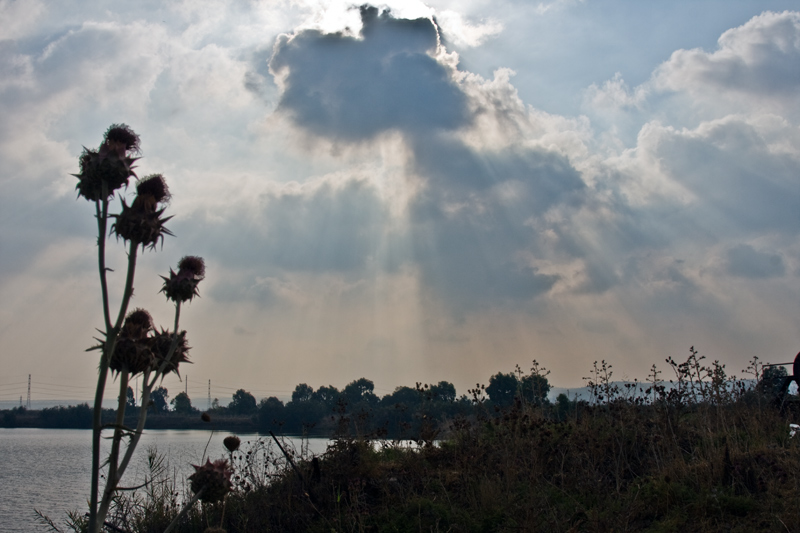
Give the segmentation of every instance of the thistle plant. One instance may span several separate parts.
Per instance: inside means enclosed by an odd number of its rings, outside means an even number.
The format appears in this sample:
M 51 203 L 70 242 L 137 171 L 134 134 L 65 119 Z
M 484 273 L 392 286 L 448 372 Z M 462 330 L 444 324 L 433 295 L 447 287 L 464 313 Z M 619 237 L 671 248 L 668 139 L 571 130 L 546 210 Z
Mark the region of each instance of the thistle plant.
M 140 180 L 133 170 L 140 153 L 140 137 L 126 124 L 114 124 L 106 132 L 102 143 L 97 150 L 85 148 L 79 159 L 78 196 L 94 203 L 98 229 L 98 263 L 104 323 L 97 345 L 88 350 L 100 350 L 99 369 L 93 416 L 91 488 L 89 522 L 89 533 L 100 533 L 116 492 L 123 490 L 120 482 L 137 446 L 145 424 L 151 392 L 156 383 L 172 372 L 179 374 L 180 364 L 188 362 L 189 347 L 185 332 L 179 329 L 181 305 L 198 295 L 198 285 L 205 275 L 205 266 L 202 258 L 191 256 L 180 259 L 177 272 L 171 270 L 161 290 L 174 304 L 175 310 L 172 330 L 155 328 L 151 314 L 143 309 L 127 310 L 133 295 L 135 272 L 139 250 L 155 250 L 157 245 L 163 246 L 164 238 L 173 234 L 164 226 L 171 218 L 163 215 L 171 197 L 164 176 L 155 173 Z M 127 247 L 127 270 L 119 309 L 113 316 L 109 304 L 108 274 L 113 271 L 106 266 L 106 243 L 111 233 Z M 102 421 L 102 403 L 109 371 L 115 375 L 119 383 L 119 398 L 115 423 L 104 425 Z M 133 376 L 142 376 L 141 403 L 136 428 L 125 426 L 127 390 Z M 105 487 L 100 491 L 100 442 L 104 430 L 113 431 L 110 453 L 106 461 Z M 136 180 L 136 195 L 129 206 L 124 194 L 132 178 Z M 109 214 L 112 201 L 118 194 L 121 202 L 119 213 Z

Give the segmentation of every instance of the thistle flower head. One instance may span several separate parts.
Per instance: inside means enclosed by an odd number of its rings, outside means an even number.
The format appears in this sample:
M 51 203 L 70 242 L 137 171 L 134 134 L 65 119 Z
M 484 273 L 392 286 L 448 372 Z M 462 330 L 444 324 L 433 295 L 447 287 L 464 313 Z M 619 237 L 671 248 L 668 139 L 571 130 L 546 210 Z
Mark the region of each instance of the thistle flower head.
M 163 373 L 175 372 L 179 376 L 179 365 L 184 362 L 189 363 L 188 355 L 189 347 L 186 338 L 186 331 L 180 332 L 177 337 L 177 343 L 174 351 L 170 357 L 170 352 L 173 342 L 173 333 L 163 329 L 155 333 L 151 339 L 151 349 L 154 355 L 153 366 L 153 370 L 158 370 L 166 362 Z
M 148 335 L 153 328 L 152 319 L 149 313 L 142 309 L 136 309 L 127 316 L 118 336 L 110 362 L 109 367 L 112 371 L 119 372 L 127 370 L 131 376 L 143 372 L 153 365 L 154 355 L 151 349 L 152 340 Z
M 163 175 L 159 174 L 152 174 L 138 181 L 136 188 L 138 197 L 150 197 L 158 203 L 167 203 L 171 197 L 170 192 Z
M 212 463 L 209 459 L 203 466 L 192 465 L 196 472 L 189 477 L 191 491 L 196 494 L 204 489 L 202 494 L 199 499 L 202 501 L 212 503 L 221 501 L 227 493 L 231 491 L 233 487 L 231 480 L 232 473 L 227 460 L 221 459 Z
M 160 239 L 163 245 L 164 236 L 173 234 L 163 225 L 173 217 L 163 217 L 165 208 L 158 209 L 160 203 L 167 203 L 170 197 L 169 190 L 163 176 L 159 174 L 154 174 L 140 180 L 137 186 L 137 195 L 130 207 L 122 198 L 122 209 L 119 215 L 110 215 L 116 218 L 116 222 L 112 226 L 112 231 L 120 238 L 141 244 L 143 249 L 148 246 L 153 250 Z
M 178 262 L 179 275 L 192 276 L 194 279 L 201 280 L 205 277 L 205 266 L 204 261 L 202 258 L 195 256 L 185 256 Z
M 126 337 L 119 337 L 116 342 L 114 352 L 110 361 L 109 366 L 110 370 L 119 373 L 124 370 L 128 371 L 130 376 L 142 373 L 153 366 L 154 362 L 153 354 L 147 342 Z
M 151 315 L 145 309 L 138 308 L 128 314 L 126 318 L 119 336 L 124 336 L 135 339 L 144 339 L 153 328 L 153 323 Z
M 182 302 L 193 299 L 193 297 L 199 295 L 198 286 L 199 282 L 203 280 L 205 275 L 205 265 L 202 258 L 194 256 L 186 256 L 179 261 L 177 273 L 170 269 L 170 275 L 168 278 L 163 276 L 164 284 L 161 292 L 164 292 L 168 299 L 178 302 Z
M 139 153 L 140 149 L 140 138 L 127 124 L 112 124 L 104 134 L 104 141 L 107 143 L 117 143 L 122 145 L 128 151 Z
M 239 438 L 235 434 L 227 437 L 223 440 L 223 444 L 228 451 L 232 453 L 237 450 L 238 450 L 241 442 Z
M 139 153 L 139 138 L 131 128 L 123 124 L 111 126 L 104 136 L 104 141 L 97 150 L 84 149 L 79 159 L 80 174 L 75 174 L 79 181 L 76 187 L 79 195 L 91 201 L 103 200 L 112 197 L 117 189 L 128 185 L 128 181 L 131 176 L 135 176 L 133 164 L 137 158 L 129 156 L 129 153 Z

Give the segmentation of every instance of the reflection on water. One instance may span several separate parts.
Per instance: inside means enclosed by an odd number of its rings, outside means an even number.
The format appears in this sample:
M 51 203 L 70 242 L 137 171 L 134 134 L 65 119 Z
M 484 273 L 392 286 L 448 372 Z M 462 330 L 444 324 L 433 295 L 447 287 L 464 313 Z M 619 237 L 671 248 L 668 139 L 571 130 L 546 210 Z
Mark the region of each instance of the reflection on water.
M 68 510 L 88 510 L 88 497 L 90 485 L 91 445 L 91 431 L 62 429 L 0 429 L 0 532 L 25 532 L 46 530 L 35 520 L 34 507 L 49 516 L 57 525 L 62 526 Z M 153 446 L 168 458 L 170 470 L 178 479 L 186 479 L 193 471 L 190 465 L 201 463 L 205 449 L 208 444 L 206 455 L 214 459 L 228 456 L 221 442 L 228 433 L 216 431 L 209 442 L 210 431 L 198 430 L 150 430 L 143 435 L 136 451 L 137 459 L 132 462 L 123 479 L 124 485 L 133 485 L 135 481 L 142 479 L 146 469 L 147 449 Z M 311 439 L 302 442 L 310 454 L 320 454 L 326 450 L 328 439 Z M 259 438 L 272 439 L 268 436 L 240 434 L 244 451 Z M 287 438 L 284 442 L 300 451 L 301 441 L 297 439 Z

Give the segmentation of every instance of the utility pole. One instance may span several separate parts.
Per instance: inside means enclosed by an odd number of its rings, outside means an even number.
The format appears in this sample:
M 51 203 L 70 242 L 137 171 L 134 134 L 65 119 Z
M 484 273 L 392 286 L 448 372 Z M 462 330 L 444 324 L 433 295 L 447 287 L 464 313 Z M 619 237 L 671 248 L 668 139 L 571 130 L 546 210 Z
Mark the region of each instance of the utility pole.
M 29 409 L 31 408 L 31 374 L 29 374 L 28 379 L 27 400 L 27 404 L 26 408 Z
M 211 406 L 211 381 L 209 378 L 208 383 L 208 394 L 207 401 L 208 405 L 207 406 L 207 410 L 210 410 Z
M 187 373 L 185 384 L 185 391 L 184 391 L 188 398 L 188 375 Z

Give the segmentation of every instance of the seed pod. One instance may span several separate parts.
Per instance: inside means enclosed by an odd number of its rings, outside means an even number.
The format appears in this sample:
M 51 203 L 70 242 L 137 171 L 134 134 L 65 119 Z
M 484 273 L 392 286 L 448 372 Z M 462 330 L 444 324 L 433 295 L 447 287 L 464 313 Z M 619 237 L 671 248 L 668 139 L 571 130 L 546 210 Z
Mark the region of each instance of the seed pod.
M 232 453 L 240 448 L 240 439 L 236 436 L 227 436 L 223 441 L 223 444 L 228 451 Z

